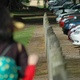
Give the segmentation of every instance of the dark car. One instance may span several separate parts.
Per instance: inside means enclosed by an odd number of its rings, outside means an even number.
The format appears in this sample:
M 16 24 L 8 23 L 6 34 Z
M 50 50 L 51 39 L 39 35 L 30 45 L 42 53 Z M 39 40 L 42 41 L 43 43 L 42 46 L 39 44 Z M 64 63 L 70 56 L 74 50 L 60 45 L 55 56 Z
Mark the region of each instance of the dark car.
M 64 16 L 62 18 L 59 22 L 60 27 L 62 27 L 63 28 L 66 21 L 72 19 L 80 19 L 80 13 L 76 13 L 78 14 Z
M 80 25 L 80 17 L 77 19 L 72 19 L 66 20 L 63 28 L 62 27 L 63 33 L 67 35 L 69 30 L 74 26 Z

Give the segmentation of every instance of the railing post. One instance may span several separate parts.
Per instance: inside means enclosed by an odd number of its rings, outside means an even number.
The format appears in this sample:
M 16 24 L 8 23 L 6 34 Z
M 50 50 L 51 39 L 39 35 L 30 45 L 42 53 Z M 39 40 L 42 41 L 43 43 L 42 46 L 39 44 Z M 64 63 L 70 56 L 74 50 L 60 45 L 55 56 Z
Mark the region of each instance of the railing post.
M 64 66 L 63 55 L 62 57 L 62 52 L 59 41 L 58 40 L 54 32 L 53 31 L 52 27 L 50 27 L 48 19 L 46 13 L 44 15 L 43 24 L 45 32 L 45 42 L 46 52 L 47 58 L 48 68 L 48 72 L 49 78 L 48 76 L 49 80 L 68 80 L 66 75 L 66 71 Z

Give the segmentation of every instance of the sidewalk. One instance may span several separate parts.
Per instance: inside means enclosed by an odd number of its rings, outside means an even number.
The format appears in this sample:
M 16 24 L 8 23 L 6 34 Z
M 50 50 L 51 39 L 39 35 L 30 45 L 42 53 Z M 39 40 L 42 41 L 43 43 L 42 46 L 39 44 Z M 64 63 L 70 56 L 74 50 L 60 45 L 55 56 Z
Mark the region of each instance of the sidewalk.
M 35 77 L 35 79 L 33 80 L 47 80 L 48 79 L 47 74 L 47 60 L 45 52 L 45 46 L 44 37 L 44 33 L 43 26 L 41 25 L 35 25 L 35 29 L 36 28 L 34 32 L 33 36 L 27 48 L 29 54 L 35 53 L 35 54 L 39 55 L 40 59 L 39 57 L 39 62 L 37 66 L 37 70 L 35 71 L 37 71 Z M 46 77 L 45 78 L 45 76 L 46 76 Z

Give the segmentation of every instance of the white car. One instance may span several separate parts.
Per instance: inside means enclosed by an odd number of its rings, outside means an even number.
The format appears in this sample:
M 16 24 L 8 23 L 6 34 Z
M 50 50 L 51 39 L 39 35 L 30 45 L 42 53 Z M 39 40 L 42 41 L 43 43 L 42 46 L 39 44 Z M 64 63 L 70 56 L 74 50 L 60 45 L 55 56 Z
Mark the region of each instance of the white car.
M 68 16 L 69 14 L 77 12 L 79 10 L 74 10 L 74 12 L 71 12 L 70 10 L 70 12 L 58 15 L 56 19 L 57 23 L 59 23 L 59 22 L 62 18 L 64 16 Z
M 50 5 L 54 5 L 57 4 L 57 0 L 52 0 L 48 1 L 49 6 Z
M 72 28 L 68 33 L 68 35 L 69 39 L 73 41 L 73 45 L 75 45 L 80 46 L 80 25 L 77 26 Z
M 56 13 L 59 9 L 62 13 L 63 12 L 62 9 L 62 8 L 67 9 L 68 9 L 74 6 L 73 2 L 66 2 L 62 5 L 58 6 L 53 6 L 53 12 Z
M 48 8 L 51 12 L 53 10 L 53 6 L 57 5 L 58 1 L 57 3 L 57 0 L 52 0 L 48 1 Z
M 74 10 L 80 9 L 80 4 L 76 4 L 78 5 L 75 5 L 67 9 L 64 9 L 65 14 L 66 13 L 70 12 L 74 12 Z M 57 10 L 59 11 L 55 12 L 55 15 L 59 15 L 63 13 L 63 10 Z
M 70 4 L 70 6 L 73 2 L 70 0 L 52 0 L 48 1 L 48 8 L 51 12 L 52 11 L 55 9 L 56 10 L 54 11 L 59 10 L 59 8 L 64 6 L 65 5 Z
M 64 12 L 67 13 L 69 12 L 73 13 L 77 10 L 79 9 L 72 10 L 74 9 L 65 9 Z M 64 15 L 63 10 L 58 10 L 55 14 L 55 15 L 59 15 L 63 13 Z

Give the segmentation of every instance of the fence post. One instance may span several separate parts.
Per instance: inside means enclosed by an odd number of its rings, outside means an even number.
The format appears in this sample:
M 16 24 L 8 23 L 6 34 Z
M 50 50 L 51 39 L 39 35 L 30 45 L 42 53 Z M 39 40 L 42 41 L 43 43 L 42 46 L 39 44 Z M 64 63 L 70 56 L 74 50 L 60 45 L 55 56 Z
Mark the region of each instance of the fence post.
M 62 55 L 62 51 L 60 45 L 60 44 L 54 32 L 53 31 L 52 27 L 50 27 L 46 13 L 44 15 L 43 24 L 45 32 L 45 41 L 46 53 L 47 57 L 48 69 L 48 74 L 49 78 L 48 76 L 49 80 L 68 80 L 66 75 L 66 71 L 64 65 L 63 56 Z

